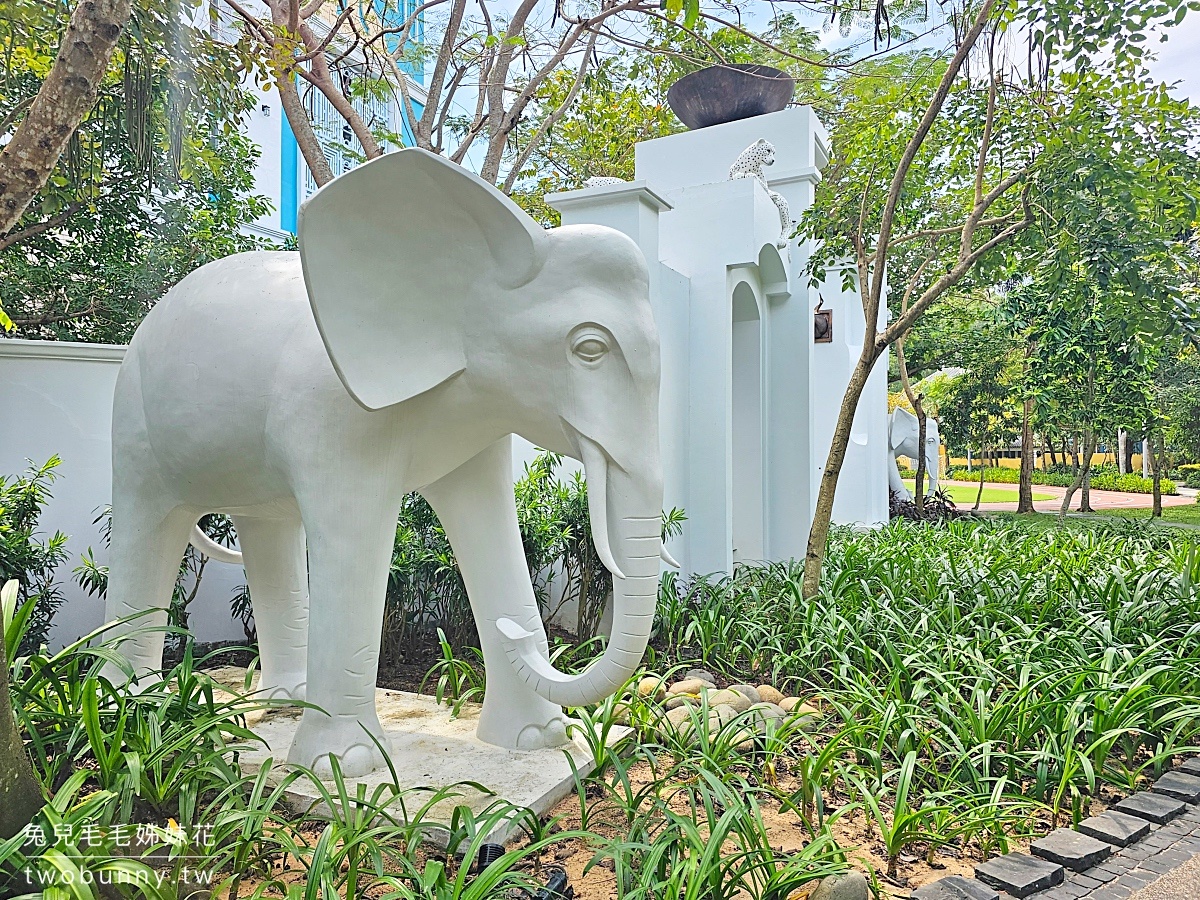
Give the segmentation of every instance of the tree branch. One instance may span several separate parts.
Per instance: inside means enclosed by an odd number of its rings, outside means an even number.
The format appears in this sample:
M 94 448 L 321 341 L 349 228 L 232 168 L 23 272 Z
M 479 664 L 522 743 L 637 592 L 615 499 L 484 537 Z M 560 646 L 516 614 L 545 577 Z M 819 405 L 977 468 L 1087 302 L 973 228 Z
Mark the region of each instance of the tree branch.
M 10 247 L 15 245 L 62 224 L 87 204 L 83 201 L 75 201 L 53 216 L 46 220 L 0 237 L 0 253 Z
M 562 103 L 543 120 L 515 159 L 505 180 L 502 188 L 505 193 L 510 193 L 521 170 L 546 133 L 561 119 L 575 99 L 583 85 L 590 62 L 592 53 L 598 37 L 598 32 L 592 32 L 585 48 L 582 60 L 573 83 Z
M 988 22 L 995 0 L 985 0 L 971 27 L 951 60 L 938 85 L 933 96 L 914 133 L 909 140 L 895 173 L 885 202 L 874 254 L 876 260 L 868 297 L 868 321 L 877 320 L 889 245 L 895 214 L 909 172 L 917 154 L 938 116 L 963 65 Z

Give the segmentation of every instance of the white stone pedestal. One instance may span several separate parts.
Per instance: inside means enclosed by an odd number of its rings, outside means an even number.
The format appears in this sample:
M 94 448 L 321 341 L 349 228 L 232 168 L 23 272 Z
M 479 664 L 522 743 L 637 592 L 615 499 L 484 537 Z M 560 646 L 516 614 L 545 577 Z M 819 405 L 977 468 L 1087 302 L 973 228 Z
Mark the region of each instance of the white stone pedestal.
M 543 815 L 574 790 L 574 777 L 567 757 L 568 751 L 580 775 L 590 772 L 595 762 L 580 736 L 562 748 L 527 751 L 507 750 L 478 740 L 475 736 L 479 704 L 466 704 L 456 719 L 447 707 L 437 705 L 431 696 L 378 688 L 376 698 L 380 721 L 391 744 L 396 780 L 403 794 L 403 807 L 413 814 L 429 802 L 432 790 L 471 781 L 489 788 L 490 794 L 464 784 L 456 789 L 458 796 L 441 801 L 423 816 L 426 823 L 448 824 L 455 809 L 464 805 L 478 814 L 500 799 Z M 268 757 L 275 761 L 280 779 L 289 769 L 282 764 L 300 719 L 301 709 L 288 707 L 250 714 L 247 725 L 268 744 L 240 754 L 243 773 L 257 773 Z M 287 801 L 296 812 L 310 810 L 317 815 L 328 815 L 330 811 L 311 782 L 301 777 L 287 791 Z M 361 778 L 345 780 L 351 797 L 362 784 L 369 799 L 378 786 L 392 783 L 392 774 L 385 768 Z M 223 684 L 240 691 L 244 670 L 232 669 L 208 673 Z M 509 819 L 490 833 L 489 842 L 504 843 L 520 831 L 517 823 Z M 429 841 L 445 844 L 446 834 L 438 829 L 428 835 Z M 614 728 L 610 739 L 615 741 L 629 732 L 627 728 Z M 390 803 L 389 810 L 402 819 L 401 801 Z M 328 780 L 326 789 L 336 797 L 336 786 Z

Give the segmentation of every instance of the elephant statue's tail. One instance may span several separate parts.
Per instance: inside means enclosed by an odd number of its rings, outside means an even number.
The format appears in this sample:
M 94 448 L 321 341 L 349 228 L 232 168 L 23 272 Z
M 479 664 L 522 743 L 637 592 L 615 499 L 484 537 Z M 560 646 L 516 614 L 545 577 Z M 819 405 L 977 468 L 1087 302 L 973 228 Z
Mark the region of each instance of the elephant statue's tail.
M 218 544 L 205 534 L 199 525 L 194 525 L 188 542 L 200 553 L 216 561 L 240 566 L 244 565 L 242 553 Z

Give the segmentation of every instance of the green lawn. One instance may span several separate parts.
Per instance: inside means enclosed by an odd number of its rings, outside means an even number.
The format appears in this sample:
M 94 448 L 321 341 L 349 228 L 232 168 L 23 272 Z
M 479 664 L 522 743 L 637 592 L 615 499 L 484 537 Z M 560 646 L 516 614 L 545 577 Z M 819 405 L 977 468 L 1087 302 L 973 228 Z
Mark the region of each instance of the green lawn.
M 993 486 L 985 483 L 981 503 L 1014 502 L 1018 499 L 1018 489 L 1016 485 L 999 485 Z M 978 487 L 958 485 L 950 485 L 942 484 L 942 488 L 957 506 L 974 504 L 978 491 Z M 1033 494 L 1033 500 L 1038 501 L 1054 499 L 1054 495 L 1036 491 Z M 914 488 L 914 480 L 906 480 L 905 484 L 911 492 Z

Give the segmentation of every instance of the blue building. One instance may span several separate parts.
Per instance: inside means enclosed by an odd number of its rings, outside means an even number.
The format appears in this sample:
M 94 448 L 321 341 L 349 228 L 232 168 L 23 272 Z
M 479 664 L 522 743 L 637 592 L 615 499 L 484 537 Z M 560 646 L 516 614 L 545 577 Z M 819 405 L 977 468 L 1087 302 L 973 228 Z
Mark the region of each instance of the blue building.
M 255 192 L 271 199 L 273 211 L 248 227 L 252 232 L 280 242 L 295 232 L 299 205 L 318 188 L 301 154 L 276 90 L 259 87 L 249 80 L 246 88 L 258 96 L 255 106 L 247 118 L 245 132 L 261 149 L 261 156 L 255 172 Z M 349 126 L 321 93 L 302 84 L 300 93 L 334 174 L 349 170 L 362 159 L 363 149 Z M 354 108 L 372 128 L 400 136 L 405 146 L 414 143 L 411 131 L 400 107 L 399 94 L 396 90 L 394 100 L 359 97 L 352 100 Z M 238 39 L 238 18 L 222 0 L 210 0 L 216 11 L 213 27 L 229 41 Z M 419 114 L 425 102 L 424 74 L 419 64 L 406 63 L 402 67 L 406 74 L 408 92 Z M 411 42 L 418 43 L 423 39 L 424 23 L 422 14 L 413 31 Z M 420 0 L 402 0 L 403 16 L 412 15 Z M 261 12 L 269 22 L 269 13 L 256 2 L 247 6 Z M 309 22 L 319 34 L 322 23 L 314 19 Z M 383 8 L 379 0 L 364 0 L 379 9 Z

